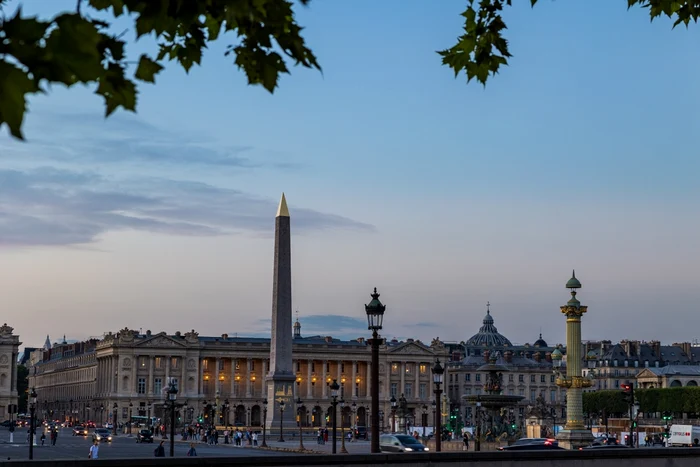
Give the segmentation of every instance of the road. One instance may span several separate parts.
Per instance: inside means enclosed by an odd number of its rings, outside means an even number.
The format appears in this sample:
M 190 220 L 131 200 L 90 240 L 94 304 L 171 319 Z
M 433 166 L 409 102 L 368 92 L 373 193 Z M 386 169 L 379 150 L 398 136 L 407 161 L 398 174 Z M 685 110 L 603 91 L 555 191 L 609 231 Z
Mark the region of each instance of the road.
M 40 445 L 40 439 L 34 449 L 34 459 L 43 460 L 76 459 L 87 459 L 89 448 L 92 443 L 91 437 L 73 437 L 71 429 L 65 428 L 60 430 L 56 445 L 50 446 L 48 435 L 44 446 Z M 147 443 L 136 443 L 135 437 L 120 434 L 115 437 L 111 443 L 100 443 L 99 459 L 132 458 L 142 458 L 153 457 L 153 451 L 160 441 L 157 437 L 153 444 Z M 275 451 L 260 450 L 252 448 L 239 448 L 229 445 L 210 446 L 202 443 L 196 443 L 197 457 L 241 457 L 264 456 L 299 455 L 299 454 Z M 9 431 L 4 427 L 0 431 L 0 461 L 13 460 L 28 460 L 29 446 L 26 440 L 26 430 L 18 429 L 14 434 L 14 443 L 9 443 Z M 190 444 L 186 442 L 175 442 L 175 457 L 185 457 Z M 167 457 L 169 454 L 169 438 L 165 443 Z

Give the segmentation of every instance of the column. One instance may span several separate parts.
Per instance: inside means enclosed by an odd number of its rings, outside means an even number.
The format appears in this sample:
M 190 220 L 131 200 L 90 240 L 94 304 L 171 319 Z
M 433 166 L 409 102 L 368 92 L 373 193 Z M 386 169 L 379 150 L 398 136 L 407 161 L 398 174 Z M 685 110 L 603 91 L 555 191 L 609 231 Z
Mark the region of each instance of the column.
M 154 384 L 153 380 L 154 366 L 154 356 L 148 356 L 148 363 L 149 367 L 148 374 L 148 379 L 146 383 L 146 391 L 148 395 L 152 397 L 154 394 Z
M 307 367 L 306 396 L 304 396 L 308 399 L 313 397 L 312 386 L 311 381 L 312 383 L 312 370 L 313 360 L 307 360 Z
M 400 367 L 400 387 L 397 396 L 397 400 L 400 395 L 404 393 L 405 383 L 406 366 L 406 362 L 402 360 Z
M 17 362 L 18 354 L 12 351 L 11 370 L 11 395 L 14 396 L 17 390 Z
M 416 375 L 416 381 L 414 385 L 413 386 L 413 395 L 414 399 L 418 399 L 420 395 L 420 362 L 414 363 L 415 367 L 413 369 L 413 371 Z
M 325 401 L 328 397 L 328 385 L 326 381 L 327 377 L 328 362 L 325 360 L 321 362 L 323 366 L 322 387 L 322 397 Z
M 182 395 L 188 395 L 187 381 L 186 378 L 187 377 L 186 372 L 186 358 L 184 357 L 180 357 L 181 371 L 180 381 L 179 385 L 179 389 Z
M 365 384 L 366 390 L 365 395 L 368 396 L 371 394 L 371 362 L 367 362 L 366 365 L 365 378 Z
M 219 358 L 214 358 L 214 394 L 220 393 L 219 374 Z
M 252 365 L 252 359 L 248 357 L 247 362 L 246 387 L 246 397 L 251 399 L 252 395 L 252 386 L 251 382 L 252 370 L 251 371 Z
M 236 374 L 235 363 L 236 365 L 236 361 L 235 357 L 230 359 L 231 363 L 231 374 L 230 389 L 231 397 L 233 400 L 237 396 L 236 391 L 236 379 L 235 381 Z M 232 400 L 231 403 L 233 407 L 234 405 L 233 401 Z
M 113 393 L 113 382 L 114 364 L 114 360 L 113 356 L 109 356 L 108 359 L 108 367 L 107 390 L 109 394 Z
M 356 381 L 357 377 L 357 361 L 352 361 L 352 379 L 351 383 L 352 399 L 356 399 L 359 394 L 359 386 Z
M 199 358 L 198 361 L 198 382 L 199 394 L 205 395 L 204 394 L 204 384 L 203 386 L 204 378 L 204 363 L 205 359 L 203 358 Z
M 113 388 L 115 395 L 119 392 L 119 360 L 119 356 L 115 356 L 113 357 L 114 363 L 114 381 Z
M 170 368 L 170 361 L 169 357 L 161 357 L 161 361 L 164 363 L 165 367 L 165 379 L 163 383 L 162 391 L 167 391 L 168 388 L 169 390 Z
M 131 384 L 129 388 L 130 395 L 137 395 L 137 397 L 141 397 L 138 394 L 138 389 L 137 372 L 138 356 L 132 356 L 131 377 Z

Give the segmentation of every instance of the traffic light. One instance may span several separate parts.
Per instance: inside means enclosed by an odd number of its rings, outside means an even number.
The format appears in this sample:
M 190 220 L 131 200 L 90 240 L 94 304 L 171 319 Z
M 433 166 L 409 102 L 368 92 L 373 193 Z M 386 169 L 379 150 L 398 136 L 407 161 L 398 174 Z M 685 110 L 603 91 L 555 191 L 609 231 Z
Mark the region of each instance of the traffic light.
M 515 430 L 517 427 L 516 423 L 511 423 L 511 429 Z
M 672 420 L 672 416 L 670 412 L 664 412 L 663 415 L 663 420 L 666 422 L 668 422 Z
M 621 387 L 623 390 L 623 397 L 625 402 L 629 405 L 633 405 L 634 403 L 634 389 L 633 385 L 629 384 L 622 384 Z

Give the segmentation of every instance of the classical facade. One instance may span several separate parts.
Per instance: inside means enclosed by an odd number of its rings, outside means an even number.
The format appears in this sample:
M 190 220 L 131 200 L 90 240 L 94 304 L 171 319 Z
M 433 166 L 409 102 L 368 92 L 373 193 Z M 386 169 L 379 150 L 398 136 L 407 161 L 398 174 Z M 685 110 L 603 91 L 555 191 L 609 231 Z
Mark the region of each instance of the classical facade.
M 488 363 L 491 356 L 497 356 L 498 363 L 507 367 L 509 371 L 504 374 L 503 394 L 524 396 L 524 398 L 514 409 L 514 417 L 519 424 L 523 424 L 526 417 L 533 408 L 538 397 L 543 397 L 551 414 L 551 422 L 562 421 L 565 417 L 565 391 L 555 385 L 552 356 L 553 352 L 562 355 L 562 348 L 549 346 L 540 336 L 533 344 L 513 345 L 510 340 L 498 332 L 489 305 L 479 331 L 466 341 L 458 344 L 447 344 L 450 360 L 447 366 L 448 372 L 446 379 L 446 396 L 449 402 L 449 408 L 443 410 L 444 422 L 449 415 L 455 415 L 462 420 L 465 426 L 472 426 L 475 421 L 475 408 L 463 400 L 466 396 L 483 394 L 486 375 L 476 371 L 480 367 Z
M 19 340 L 19 336 L 13 334 L 13 328 L 4 323 L 0 328 L 0 420 L 5 420 L 9 418 L 9 406 L 17 405 L 18 401 L 17 384 L 17 373 L 18 349 L 21 344 Z
M 169 383 L 174 382 L 178 388 L 177 400 L 184 404 L 179 415 L 184 422 L 202 419 L 220 424 L 261 426 L 263 401 L 266 397 L 265 378 L 269 371 L 270 340 L 266 338 L 231 337 L 225 334 L 218 337 L 204 337 L 193 331 L 171 335 L 164 333 L 142 333 L 125 328 L 98 341 L 53 346 L 30 371 L 30 384 L 37 390 L 40 413 L 62 419 L 94 420 L 99 423 L 127 421 L 136 417 L 161 417 Z M 371 350 L 363 338 L 347 341 L 324 336 L 301 337 L 299 322 L 294 325 L 293 353 L 296 393 L 304 402 L 299 417 L 303 426 L 324 426 L 331 410 L 330 383 L 336 379 L 346 404 L 342 410 L 344 426 L 368 426 Z M 448 349 L 437 340 L 430 346 L 410 339 L 404 342 L 388 341 L 380 348 L 380 393 L 383 427 L 388 428 L 391 415 L 389 399 L 403 394 L 408 403 L 407 418 L 412 425 L 421 424 L 422 406 L 430 406 L 432 398 L 431 368 L 436 357 L 446 358 Z M 295 408 L 288 406 L 286 416 L 294 417 Z M 270 400 L 267 410 L 280 410 Z M 60 350 L 72 346 L 72 351 Z

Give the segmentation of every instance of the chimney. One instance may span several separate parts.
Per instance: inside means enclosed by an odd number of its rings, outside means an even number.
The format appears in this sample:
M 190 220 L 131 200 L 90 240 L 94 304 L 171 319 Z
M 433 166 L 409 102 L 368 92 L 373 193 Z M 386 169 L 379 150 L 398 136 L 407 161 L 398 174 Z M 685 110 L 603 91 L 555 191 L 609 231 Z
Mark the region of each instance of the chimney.
M 364 344 L 365 340 L 365 338 L 363 337 L 359 337 L 358 339 L 357 337 L 357 342 L 361 344 Z
M 228 334 L 224 333 L 221 337 L 225 340 L 228 339 Z
M 324 340 L 325 340 L 326 343 L 331 343 L 332 341 L 332 336 L 326 336 Z
M 551 352 L 547 352 L 545 355 L 545 361 L 549 362 L 550 364 L 552 361 Z
M 504 358 L 507 364 L 508 363 L 512 363 L 513 352 L 509 351 L 509 350 L 504 353 Z
M 533 357 L 536 362 L 540 362 L 541 358 L 540 352 L 535 352 L 533 356 Z

